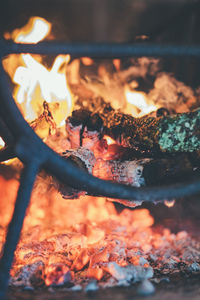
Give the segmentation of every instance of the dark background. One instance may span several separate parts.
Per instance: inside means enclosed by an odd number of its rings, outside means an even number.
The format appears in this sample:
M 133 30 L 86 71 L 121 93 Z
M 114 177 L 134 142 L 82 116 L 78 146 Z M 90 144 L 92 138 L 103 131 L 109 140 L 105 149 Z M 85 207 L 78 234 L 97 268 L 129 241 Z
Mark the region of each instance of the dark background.
M 200 1 L 198 0 L 33 0 L 10 0 L 4 1 L 0 0 L 0 33 L 2 36 L 5 31 L 10 31 L 17 27 L 21 27 L 28 21 L 29 17 L 34 15 L 43 17 L 53 23 L 53 32 L 57 40 L 64 40 L 74 42 L 86 41 L 99 42 L 131 42 L 129 43 L 137 42 L 141 43 L 146 42 L 186 44 L 200 44 Z M 200 65 L 197 59 L 184 58 L 178 59 L 167 59 L 163 60 L 163 70 L 174 73 L 176 78 L 195 88 L 199 86 L 199 73 Z
M 65 38 L 71 41 L 88 41 L 109 42 L 113 41 L 118 42 L 130 42 L 135 40 L 138 35 L 147 35 L 153 41 L 184 43 L 200 43 L 200 37 L 199 33 L 200 23 L 200 2 L 197 0 L 36 0 L 32 1 L 28 0 L 8 0 L 6 1 L 0 1 L 0 15 L 1 33 L 6 30 L 11 30 L 26 23 L 30 16 L 37 15 L 46 18 L 54 24 L 55 24 L 58 38 Z

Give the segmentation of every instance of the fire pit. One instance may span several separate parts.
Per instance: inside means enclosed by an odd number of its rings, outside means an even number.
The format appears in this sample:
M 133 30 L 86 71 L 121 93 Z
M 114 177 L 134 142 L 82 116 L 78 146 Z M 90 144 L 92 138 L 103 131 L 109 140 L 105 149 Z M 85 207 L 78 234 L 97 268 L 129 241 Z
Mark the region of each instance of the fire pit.
M 139 282 L 138 294 L 150 294 L 154 292 L 154 287 L 149 279 L 154 276 L 152 281 L 169 280 L 165 274 L 177 272 L 191 274 L 199 272 L 199 246 L 198 239 L 184 231 L 173 233 L 168 229 L 152 228 L 154 221 L 146 208 L 135 210 L 118 207 L 107 201 L 105 197 L 113 198 L 117 202 L 133 207 L 144 201 L 151 202 L 165 201 L 166 205 L 173 206 L 174 198 L 197 194 L 200 188 L 198 177 L 193 170 L 199 166 L 192 163 L 198 161 L 197 156 L 191 158 L 186 155 L 167 157 L 161 152 L 170 150 L 165 148 L 164 143 L 151 146 L 154 136 L 148 144 L 146 138 L 156 128 L 163 134 L 163 122 L 175 122 L 175 127 L 183 125 L 182 117 L 187 119 L 189 131 L 187 142 L 183 147 L 187 147 L 186 153 L 199 149 L 198 143 L 194 142 L 196 124 L 190 124 L 191 116 L 198 125 L 198 113 L 185 111 L 179 116 L 168 115 L 170 109 L 145 103 L 146 110 L 152 105 L 151 111 L 156 110 L 156 115 L 144 116 L 137 119 L 121 109 L 113 107 L 98 92 L 99 86 L 90 81 L 84 82 L 84 88 L 71 83 L 72 94 L 76 96 L 74 110 L 71 116 L 70 95 L 65 89 L 66 103 L 60 102 L 62 116 L 54 114 L 58 100 L 50 94 L 45 98 L 42 84 L 36 98 L 43 96 L 43 100 L 34 111 L 29 97 L 30 87 L 20 90 L 28 100 L 23 104 L 24 99 L 15 97 L 24 116 L 37 134 L 46 142 L 46 146 L 24 120 L 19 112 L 11 94 L 3 67 L 1 67 L 1 99 L 4 110 L 1 114 L 1 135 L 8 146 L 0 152 L 3 161 L 17 156 L 25 165 L 23 172 L 13 215 L 5 239 L 5 231 L 10 215 L 6 216 L 2 226 L 2 245 L 5 241 L 0 267 L 1 290 L 3 298 L 15 250 L 15 258 L 11 273 L 10 285 L 28 288 L 36 288 L 62 286 L 68 289 L 76 290 L 84 288 L 88 292 L 100 287 L 125 286 Z M 72 54 L 76 57 L 81 57 L 83 66 L 94 64 L 91 58 L 102 57 L 111 57 L 116 59 L 127 56 L 179 55 L 200 56 L 199 47 L 168 46 L 164 47 L 153 45 L 146 46 L 114 45 L 74 45 L 62 43 L 46 42 L 37 45 L 21 44 L 3 40 L 1 57 L 12 54 L 3 60 L 4 69 L 10 74 L 9 61 L 18 53 L 57 54 Z M 66 56 L 60 56 L 55 60 L 51 70 L 46 70 L 39 60 L 28 54 L 16 57 L 24 60 L 25 67 L 21 66 L 25 76 L 33 75 L 27 71 L 30 64 L 36 64 L 40 71 L 50 75 L 57 69 L 60 76 L 60 68 L 67 65 L 70 58 Z M 5 191 L 14 190 L 15 195 L 18 185 L 17 175 L 22 166 L 15 161 L 8 165 L 3 165 L 6 175 L 10 170 L 12 179 Z M 37 179 L 28 214 L 26 218 L 20 241 L 16 249 L 34 181 L 40 169 L 44 169 L 56 178 L 42 174 Z M 141 93 L 136 92 L 128 89 L 129 107 L 136 111 L 131 114 L 142 113 L 141 107 L 137 107 L 134 102 L 137 96 L 141 102 Z M 142 129 L 137 145 L 130 137 L 130 124 Z M 196 179 L 186 184 L 179 180 L 179 175 L 184 172 L 187 179 L 188 173 Z M 166 170 L 167 177 L 151 179 L 151 173 L 156 168 L 160 175 Z M 170 148 L 175 152 L 184 152 L 178 141 Z M 178 179 L 176 184 L 162 186 L 170 177 Z M 113 64 L 118 75 L 120 60 L 114 60 Z M 15 82 L 20 83 L 20 66 L 15 75 Z M 72 59 L 73 63 L 80 63 L 80 59 Z M 54 153 L 47 145 L 64 157 Z M 65 202 L 62 198 L 81 200 L 72 200 Z M 8 180 L 2 179 L 2 183 L 6 185 Z M 150 187 L 139 187 L 148 183 Z M 100 65 L 99 72 L 105 71 Z M 149 128 L 146 136 L 142 133 Z M 73 80 L 77 81 L 77 76 L 72 76 Z M 31 110 L 36 114 L 31 117 Z M 174 165 L 179 169 L 174 171 Z M 109 180 L 105 182 L 98 178 Z M 120 185 L 112 181 L 125 184 Z M 67 115 L 62 115 L 63 110 Z M 90 173 L 99 177 L 95 178 Z M 61 217 L 64 210 L 65 216 Z

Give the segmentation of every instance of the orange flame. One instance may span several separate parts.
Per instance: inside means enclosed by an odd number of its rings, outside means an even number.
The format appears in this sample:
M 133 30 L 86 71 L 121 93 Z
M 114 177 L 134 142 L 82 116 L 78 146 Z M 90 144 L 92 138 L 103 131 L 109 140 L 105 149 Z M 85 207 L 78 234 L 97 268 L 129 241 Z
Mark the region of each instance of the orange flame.
M 143 92 L 133 91 L 126 87 L 125 88 L 125 96 L 128 104 L 128 108 L 129 112 L 130 113 L 135 117 L 140 117 L 144 115 L 157 110 L 157 107 L 149 102 L 145 93 Z
M 114 144 L 117 142 L 115 140 L 110 137 L 106 135 L 104 135 L 104 139 L 106 140 L 108 145 Z
M 57 125 L 62 126 L 67 116 L 71 113 L 73 100 L 70 91 L 66 78 L 66 69 L 70 59 L 70 55 L 60 55 L 56 57 L 51 68 L 49 69 L 43 65 L 40 61 L 42 61 L 42 57 L 28 54 L 20 54 L 20 60 L 21 64 L 17 67 L 13 77 L 13 81 L 17 86 L 14 91 L 14 98 L 19 105 L 26 120 L 31 121 L 35 119 L 41 114 L 42 106 L 44 100 L 50 103 L 58 103 L 57 107 L 54 106 L 53 116 Z M 51 24 L 42 18 L 36 17 L 32 17 L 29 21 L 23 28 L 14 30 L 10 35 L 10 38 L 14 39 L 15 42 L 22 43 L 37 43 L 45 38 L 50 32 L 51 28 Z M 8 33 L 4 37 L 9 38 Z M 9 74 L 9 70 L 7 70 Z
M 81 60 L 84 65 L 89 66 L 93 64 L 93 60 L 91 58 L 87 57 L 82 57 Z
M 166 206 L 170 208 L 174 206 L 175 202 L 175 200 L 165 200 L 164 203 Z
M 4 140 L 0 137 L 0 149 L 4 147 L 5 145 L 5 144 Z
M 51 24 L 44 19 L 39 17 L 31 17 L 28 22 L 24 27 L 20 29 L 16 29 L 12 32 L 10 36 L 15 42 L 20 43 L 37 43 L 42 40 L 50 33 L 51 29 Z

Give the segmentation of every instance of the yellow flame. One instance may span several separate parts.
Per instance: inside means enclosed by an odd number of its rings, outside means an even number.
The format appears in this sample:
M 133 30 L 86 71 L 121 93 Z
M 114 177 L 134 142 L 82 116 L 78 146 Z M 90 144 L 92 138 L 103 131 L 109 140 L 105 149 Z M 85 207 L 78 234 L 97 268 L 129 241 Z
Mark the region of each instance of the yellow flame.
M 50 70 L 39 61 L 43 61 L 41 56 L 35 56 L 28 54 L 21 54 L 20 57 L 21 64 L 17 68 L 14 74 L 13 81 L 17 86 L 14 91 L 14 98 L 19 105 L 26 120 L 30 122 L 37 118 L 42 113 L 42 105 L 44 100 L 52 104 L 50 107 L 55 121 L 58 126 L 62 126 L 67 116 L 71 113 L 72 107 L 72 98 L 66 78 L 66 69 L 70 59 L 70 55 L 60 55 L 56 57 Z M 26 25 L 21 29 L 17 29 L 9 35 L 14 39 L 15 42 L 24 43 L 37 43 L 46 37 L 49 33 L 51 29 L 51 24 L 42 18 L 36 17 L 32 17 Z
M 110 137 L 106 135 L 104 135 L 104 139 L 106 139 L 108 145 L 114 144 L 117 142 L 115 140 Z
M 31 17 L 28 22 L 24 27 L 19 29 L 15 29 L 10 35 L 11 36 L 6 35 L 6 37 L 8 37 L 12 38 L 15 42 L 20 43 L 37 43 L 42 40 L 50 33 L 51 29 L 51 24 L 47 21 L 44 19 L 40 17 Z
M 0 138 L 0 148 L 3 148 L 5 145 L 5 143 L 1 137 Z
M 0 137 L 0 149 L 2 149 L 5 145 L 5 144 L 4 140 Z M 1 162 L 4 164 L 8 164 L 12 163 L 15 159 L 15 158 L 11 159 Z
M 65 72 L 59 71 L 63 65 L 68 63 L 70 56 L 68 55 L 61 55 L 57 56 L 55 60 L 51 69 L 49 70 L 37 61 L 29 54 L 22 54 L 22 58 L 25 65 L 24 67 L 18 67 L 15 73 L 13 80 L 19 86 L 17 92 L 15 96 L 16 101 L 21 104 L 25 102 L 25 116 L 28 121 L 32 121 L 37 117 L 38 113 L 38 108 L 40 108 L 42 104 L 42 100 L 46 100 L 48 103 L 55 102 L 59 101 L 59 115 L 54 112 L 53 115 L 57 124 L 62 125 L 63 120 L 70 114 L 71 110 L 72 103 L 72 99 L 66 79 Z M 37 90 L 39 87 L 39 91 Z
M 149 102 L 145 93 L 143 92 L 133 91 L 126 87 L 125 90 L 125 96 L 127 101 L 130 105 L 129 106 L 130 112 L 133 116 L 138 117 L 136 116 L 140 117 L 144 115 L 157 110 L 157 107 Z
M 164 203 L 168 208 L 169 206 L 169 208 L 174 206 L 175 202 L 175 200 L 165 200 Z

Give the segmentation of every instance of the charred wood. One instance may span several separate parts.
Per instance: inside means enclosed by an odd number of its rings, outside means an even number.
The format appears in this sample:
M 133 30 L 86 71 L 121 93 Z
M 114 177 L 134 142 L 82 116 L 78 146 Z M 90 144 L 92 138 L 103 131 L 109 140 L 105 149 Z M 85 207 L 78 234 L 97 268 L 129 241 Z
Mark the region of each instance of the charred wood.
M 103 133 L 110 136 L 119 144 L 125 147 L 131 148 L 138 152 L 154 154 L 160 152 L 166 152 L 170 153 L 179 152 L 193 152 L 200 149 L 200 110 L 198 110 L 191 112 L 173 115 L 168 115 L 166 112 L 160 115 L 160 111 L 157 118 L 149 115 L 139 118 L 135 118 L 132 116 L 113 109 L 110 104 L 106 103 L 103 99 L 98 97 L 90 101 L 84 101 L 83 108 L 73 112 L 72 116 L 66 120 L 66 129 L 77 122 L 81 128 L 80 135 L 82 129 L 87 127 L 87 122 L 90 122 L 90 118 L 99 116 L 103 123 Z M 80 114 L 83 120 L 79 118 Z M 99 135 L 102 133 L 100 130 Z
M 92 170 L 95 163 L 95 159 L 94 154 L 89 150 L 84 148 L 80 148 L 74 151 L 72 150 L 66 150 L 68 151 L 62 153 L 62 157 L 67 160 L 74 164 L 82 170 L 83 170 L 91 174 L 92 174 Z M 68 199 L 73 199 L 78 198 L 82 195 L 83 195 L 87 194 L 83 191 L 78 190 L 66 185 L 59 182 L 58 183 L 55 179 L 55 184 L 59 191 L 62 195 L 63 198 Z
M 187 155 L 183 154 L 172 157 L 156 159 L 152 159 L 148 158 L 136 160 L 111 160 L 95 159 L 95 158 L 91 150 L 80 148 L 79 149 L 66 151 L 62 156 L 74 163 L 83 170 L 97 177 L 102 179 L 125 184 L 137 187 L 148 185 L 166 184 L 171 183 L 175 180 L 182 180 L 189 175 L 194 175 L 192 163 Z M 73 199 L 86 194 L 85 192 L 79 191 L 62 184 L 57 185 L 59 191 L 65 199 Z

